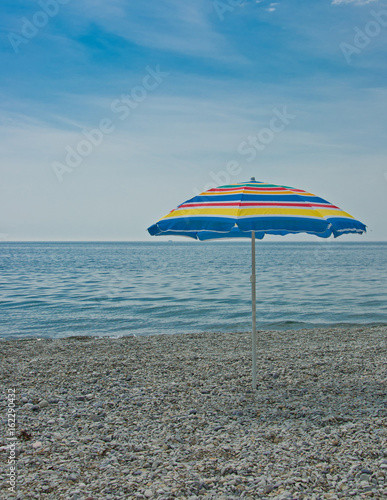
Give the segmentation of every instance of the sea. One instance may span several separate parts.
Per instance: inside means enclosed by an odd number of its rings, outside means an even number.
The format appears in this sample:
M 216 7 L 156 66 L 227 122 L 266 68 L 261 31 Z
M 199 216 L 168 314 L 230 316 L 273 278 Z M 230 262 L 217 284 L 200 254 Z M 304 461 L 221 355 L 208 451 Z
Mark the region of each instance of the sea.
M 32 338 L 57 338 L 75 336 L 139 336 L 204 332 L 247 331 L 251 328 L 251 249 L 249 241 L 179 242 L 166 240 L 151 242 L 94 242 L 32 243 L 0 242 L 0 336 L 2 340 Z M 279 330 L 334 326 L 371 325 L 387 325 L 387 243 L 357 243 L 326 240 L 313 242 L 256 242 L 257 304 L 257 328 Z

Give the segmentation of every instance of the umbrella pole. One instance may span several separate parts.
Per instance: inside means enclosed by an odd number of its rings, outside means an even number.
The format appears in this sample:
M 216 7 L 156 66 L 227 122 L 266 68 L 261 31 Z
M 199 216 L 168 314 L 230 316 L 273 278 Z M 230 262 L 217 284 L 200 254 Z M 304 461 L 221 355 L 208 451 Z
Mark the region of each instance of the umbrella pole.
M 253 390 L 256 390 L 257 382 L 257 343 L 256 320 L 256 285 L 255 262 L 255 231 L 252 231 L 251 236 L 252 240 L 252 244 L 251 248 L 252 252 L 252 272 L 250 280 L 251 280 L 252 302 L 252 386 Z

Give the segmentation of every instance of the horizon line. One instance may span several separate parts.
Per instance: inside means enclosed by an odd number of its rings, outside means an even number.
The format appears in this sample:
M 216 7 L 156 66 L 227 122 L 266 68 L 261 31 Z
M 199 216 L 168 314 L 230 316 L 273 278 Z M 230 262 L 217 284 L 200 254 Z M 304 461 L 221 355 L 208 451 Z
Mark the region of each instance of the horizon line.
M 163 238 L 158 238 L 157 240 L 153 239 L 141 240 L 0 240 L 0 244 L 5 243 L 152 243 L 156 242 L 173 243 L 177 242 L 186 243 L 197 243 L 195 242 L 204 243 L 220 243 L 225 240 L 243 243 L 250 243 L 250 238 L 222 238 L 205 241 L 197 240 L 193 238 L 182 238 L 178 240 L 174 240 Z M 381 243 L 387 243 L 387 240 L 383 240 L 353 241 L 355 240 L 348 241 L 336 238 L 325 239 L 319 238 L 313 241 L 309 240 L 302 240 L 298 241 L 281 239 L 277 241 L 266 239 L 259 240 L 260 243 L 299 243 L 329 243 L 333 242 L 348 243 L 362 243 L 366 244 Z

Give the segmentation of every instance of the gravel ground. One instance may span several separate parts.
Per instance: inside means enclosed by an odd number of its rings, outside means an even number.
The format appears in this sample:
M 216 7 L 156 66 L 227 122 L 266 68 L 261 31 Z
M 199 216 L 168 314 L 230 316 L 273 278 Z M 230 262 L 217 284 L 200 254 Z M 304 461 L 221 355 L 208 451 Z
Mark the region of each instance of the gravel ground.
M 95 499 L 183 499 L 210 498 L 218 500 L 271 498 L 286 499 L 387 498 L 387 380 L 386 327 L 358 327 L 352 328 L 259 332 L 258 390 L 255 395 L 251 390 L 251 342 L 249 333 L 170 335 L 146 337 L 103 338 L 83 337 L 53 340 L 1 341 L 1 406 L 2 436 L 0 440 L 0 499 L 90 500 Z M 12 409 L 12 396 L 7 400 L 8 394 L 15 395 L 17 459 L 16 496 L 9 490 L 12 426 L 8 426 L 7 406 Z

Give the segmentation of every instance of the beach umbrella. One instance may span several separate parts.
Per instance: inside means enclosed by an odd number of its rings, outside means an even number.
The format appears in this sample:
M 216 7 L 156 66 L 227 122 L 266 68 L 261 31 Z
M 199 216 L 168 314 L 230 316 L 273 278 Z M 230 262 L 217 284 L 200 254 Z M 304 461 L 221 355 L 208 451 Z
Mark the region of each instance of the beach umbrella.
M 343 234 L 354 233 L 360 234 L 366 232 L 366 226 L 338 207 L 315 195 L 299 189 L 257 181 L 253 177 L 249 182 L 222 186 L 208 190 L 186 201 L 148 228 L 149 234 L 153 236 L 172 235 L 185 236 L 200 240 L 208 240 L 222 238 L 251 238 L 252 252 L 251 292 L 252 298 L 252 387 L 256 390 L 257 368 L 256 296 L 255 251 L 255 240 L 263 238 L 265 234 L 280 235 L 303 233 L 312 234 L 322 238 L 337 237 Z

